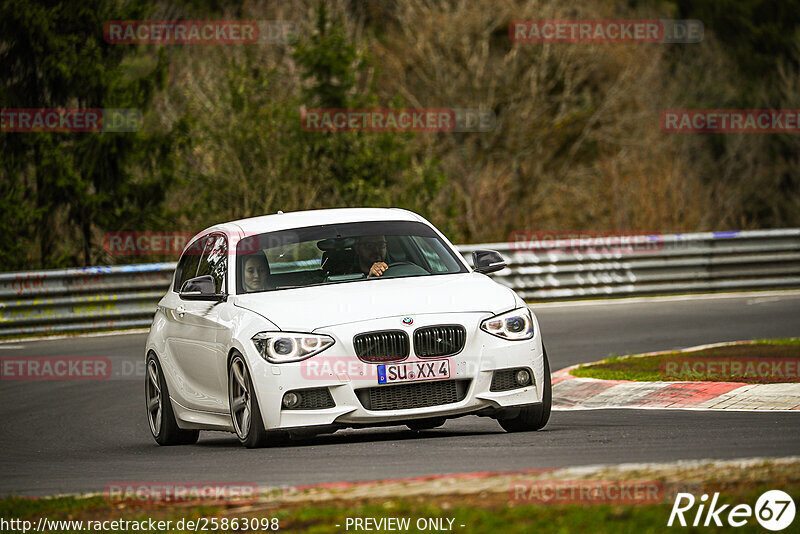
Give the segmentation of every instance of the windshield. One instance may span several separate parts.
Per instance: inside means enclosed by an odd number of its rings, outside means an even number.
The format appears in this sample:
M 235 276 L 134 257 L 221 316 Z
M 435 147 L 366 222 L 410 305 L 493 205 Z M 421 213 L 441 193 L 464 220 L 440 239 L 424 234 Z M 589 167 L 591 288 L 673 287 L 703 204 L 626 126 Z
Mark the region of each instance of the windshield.
M 468 271 L 450 249 L 429 226 L 418 222 L 396 221 L 371 222 L 324 225 L 265 233 L 244 238 L 237 244 L 237 293 L 250 293 L 343 282 L 372 281 L 391 278 L 459 273 Z

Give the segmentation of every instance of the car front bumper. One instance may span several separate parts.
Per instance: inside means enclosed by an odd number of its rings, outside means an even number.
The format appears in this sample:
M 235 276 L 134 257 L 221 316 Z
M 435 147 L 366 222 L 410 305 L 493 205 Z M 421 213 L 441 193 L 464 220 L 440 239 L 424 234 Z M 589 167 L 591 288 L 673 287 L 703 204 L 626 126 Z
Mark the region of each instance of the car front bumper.
M 352 340 L 355 335 L 363 332 L 403 329 L 400 316 L 360 323 L 352 323 L 319 329 L 315 333 L 331 335 L 337 341 L 332 347 L 316 356 L 300 362 L 276 364 L 265 361 L 251 345 L 247 353 L 256 394 L 265 427 L 271 431 L 331 425 L 352 426 L 391 424 L 417 419 L 444 418 L 480 412 L 489 415 L 505 409 L 542 402 L 544 374 L 542 342 L 537 321 L 534 316 L 534 338 L 523 341 L 508 341 L 480 330 L 479 323 L 493 315 L 488 313 L 453 313 L 414 316 L 414 325 L 407 330 L 412 343 L 410 356 L 404 362 L 450 360 L 450 380 L 459 382 L 458 398 L 430 406 L 395 409 L 367 409 L 364 400 L 366 388 L 404 388 L 400 403 L 406 398 L 418 399 L 431 391 L 430 381 L 403 382 L 397 385 L 379 385 L 377 377 L 377 364 L 361 362 L 355 355 Z M 421 326 L 461 324 L 466 328 L 467 334 L 464 349 L 456 355 L 439 358 L 419 358 L 414 355 L 413 331 Z M 319 409 L 287 409 L 282 404 L 283 396 L 290 391 L 311 389 L 326 388 L 336 405 Z M 504 391 L 492 391 L 492 381 L 495 370 L 526 368 L 532 371 L 533 384 Z M 396 390 L 378 393 L 392 396 Z M 446 389 L 444 384 L 433 389 Z

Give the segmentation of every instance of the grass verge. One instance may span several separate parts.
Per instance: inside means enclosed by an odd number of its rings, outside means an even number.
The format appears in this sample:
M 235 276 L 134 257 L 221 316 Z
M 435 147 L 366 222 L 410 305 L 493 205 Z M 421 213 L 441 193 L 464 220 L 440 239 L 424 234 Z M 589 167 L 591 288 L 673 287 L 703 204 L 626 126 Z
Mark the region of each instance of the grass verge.
M 785 383 L 800 382 L 798 374 L 798 362 L 800 358 L 800 338 L 761 340 L 688 352 L 671 352 L 646 356 L 612 356 L 599 363 L 582 365 L 570 371 L 573 376 L 611 380 L 650 381 L 704 381 L 758 383 Z
M 353 518 L 370 518 L 378 522 L 382 518 L 408 519 L 406 532 L 430 532 L 432 525 L 439 525 L 442 530 L 479 534 L 540 532 L 567 533 L 585 532 L 634 534 L 665 531 L 672 506 L 672 502 L 653 504 L 532 504 L 511 502 L 508 494 L 479 494 L 468 496 L 461 495 L 333 502 L 323 504 L 283 505 L 279 508 L 239 511 L 222 507 L 157 506 L 146 509 L 120 509 L 106 503 L 102 498 L 84 499 L 72 497 L 36 500 L 11 498 L 0 500 L 0 509 L 3 518 L 29 519 L 35 525 L 41 515 L 51 520 L 83 521 L 82 531 L 87 531 L 88 521 L 103 521 L 107 519 L 170 521 L 172 526 L 181 521 L 200 521 L 211 529 L 211 518 L 217 518 L 217 526 L 226 517 L 230 523 L 237 518 L 237 528 L 219 529 L 215 532 L 264 532 L 268 529 L 241 528 L 246 520 L 263 526 L 276 517 L 280 532 L 330 533 L 344 532 L 349 518 L 351 522 L 349 530 L 354 531 Z M 774 483 L 741 484 L 734 486 L 706 486 L 703 491 L 721 491 L 720 505 L 745 503 L 753 506 L 761 494 L 777 487 L 788 493 L 797 501 L 800 496 L 800 482 L 796 481 L 778 486 Z M 764 532 L 752 517 L 750 522 L 736 532 Z M 195 529 L 173 527 L 167 530 L 148 530 L 152 532 L 191 532 Z M 148 531 L 137 528 L 101 530 L 105 532 L 137 532 Z M 73 528 L 52 529 L 48 532 L 79 532 L 74 522 Z M 703 531 L 717 532 L 724 529 L 704 528 Z M 696 508 L 687 517 L 693 518 Z
M 365 488 L 342 489 L 313 489 L 245 506 L 200 506 L 189 503 L 115 503 L 100 497 L 67 497 L 36 499 L 13 497 L 0 499 L 0 516 L 7 521 L 11 519 L 26 520 L 36 525 L 40 517 L 56 520 L 83 521 L 81 528 L 49 528 L 48 532 L 101 531 L 97 528 L 87 528 L 89 521 L 123 520 L 132 521 L 171 521 L 171 527 L 158 530 L 135 528 L 103 528 L 102 532 L 181 532 L 204 531 L 227 532 L 268 532 L 278 525 L 280 532 L 326 533 L 364 531 L 353 527 L 353 519 L 379 521 L 390 518 L 406 522 L 407 527 L 395 531 L 414 532 L 442 531 L 471 533 L 522 532 L 561 533 L 588 532 L 611 533 L 644 533 L 665 531 L 677 492 L 688 492 L 698 499 L 703 494 L 719 493 L 718 505 L 754 504 L 765 491 L 779 489 L 787 493 L 797 502 L 800 498 L 800 460 L 788 458 L 733 461 L 699 461 L 684 463 L 630 466 L 626 468 L 603 467 L 531 474 L 504 474 L 470 480 L 460 479 L 445 490 L 435 482 L 422 487 L 415 483 Z M 598 503 L 594 498 L 571 499 L 569 503 L 542 502 L 515 490 L 521 484 L 557 487 L 560 483 L 579 487 L 646 480 L 662 488 L 657 499 L 633 504 L 608 501 Z M 755 518 L 751 516 L 744 527 L 736 528 L 737 532 L 764 532 Z M 731 527 L 680 528 L 689 532 L 718 532 Z M 208 528 L 187 528 L 186 521 L 199 521 Z M 685 514 L 690 523 L 697 511 L 699 501 Z M 390 530 L 373 526 L 372 531 L 385 532 Z M 175 528 L 181 519 L 185 528 Z M 22 531 L 12 528 L 3 531 Z

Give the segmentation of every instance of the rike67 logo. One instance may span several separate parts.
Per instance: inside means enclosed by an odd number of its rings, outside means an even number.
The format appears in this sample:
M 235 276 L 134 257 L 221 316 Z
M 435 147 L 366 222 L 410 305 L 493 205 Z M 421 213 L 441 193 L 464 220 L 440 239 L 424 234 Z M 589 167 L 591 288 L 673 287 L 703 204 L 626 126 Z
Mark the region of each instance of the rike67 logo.
M 677 518 L 677 525 L 684 527 L 688 526 L 690 520 L 693 527 L 725 526 L 740 527 L 749 523 L 753 516 L 763 528 L 773 531 L 782 531 L 792 524 L 796 513 L 795 504 L 791 496 L 780 490 L 771 490 L 762 494 L 757 500 L 754 508 L 747 504 L 738 504 L 734 506 L 730 504 L 718 505 L 719 493 L 714 493 L 709 504 L 709 495 L 703 494 L 698 501 L 691 493 L 678 493 L 670 514 L 667 526 L 672 527 Z M 691 510 L 698 504 L 696 511 Z

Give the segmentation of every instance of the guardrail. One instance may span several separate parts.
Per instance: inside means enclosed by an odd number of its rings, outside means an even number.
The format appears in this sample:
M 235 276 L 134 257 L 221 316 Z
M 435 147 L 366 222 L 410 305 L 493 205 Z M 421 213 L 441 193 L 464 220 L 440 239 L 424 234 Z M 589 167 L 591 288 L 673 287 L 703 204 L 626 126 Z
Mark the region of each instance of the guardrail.
M 509 267 L 492 275 L 499 282 L 512 288 L 528 301 L 606 297 L 800 287 L 800 229 L 635 236 L 593 236 L 554 240 L 548 239 L 458 246 L 459 251 L 471 262 L 471 251 L 482 248 L 497 250 L 506 258 Z M 0 337 L 30 334 L 149 327 L 158 301 L 171 283 L 175 263 L 163 263 L 7 273 L 0 273 Z
M 800 229 L 773 230 L 720 232 L 639 236 L 607 236 L 573 240 L 502 243 L 460 246 L 459 251 L 466 256 L 476 249 L 487 248 L 499 251 L 507 260 L 510 267 L 495 274 L 496 280 L 512 288 L 526 301 L 723 291 L 773 288 L 800 287 Z

